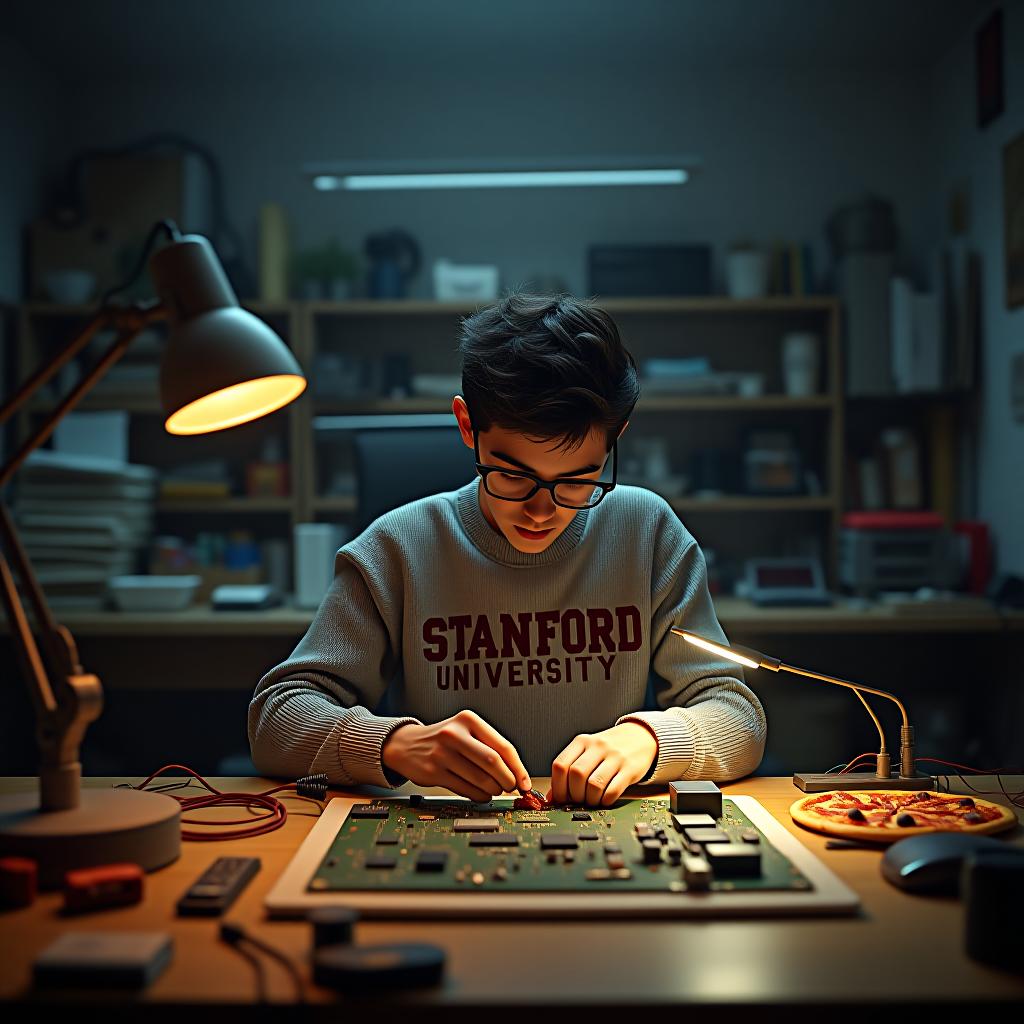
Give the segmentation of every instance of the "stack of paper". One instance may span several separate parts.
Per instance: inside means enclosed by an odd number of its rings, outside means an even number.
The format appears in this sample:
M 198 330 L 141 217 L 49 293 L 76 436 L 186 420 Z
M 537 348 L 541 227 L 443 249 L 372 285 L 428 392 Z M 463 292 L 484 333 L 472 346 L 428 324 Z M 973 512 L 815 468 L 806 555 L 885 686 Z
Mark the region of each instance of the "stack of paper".
M 108 577 L 134 572 L 140 551 L 148 546 L 152 536 L 156 474 L 152 468 L 99 457 L 43 450 L 32 453 L 19 471 L 14 514 L 20 537 L 48 600 L 54 608 L 101 608 L 104 602 Z

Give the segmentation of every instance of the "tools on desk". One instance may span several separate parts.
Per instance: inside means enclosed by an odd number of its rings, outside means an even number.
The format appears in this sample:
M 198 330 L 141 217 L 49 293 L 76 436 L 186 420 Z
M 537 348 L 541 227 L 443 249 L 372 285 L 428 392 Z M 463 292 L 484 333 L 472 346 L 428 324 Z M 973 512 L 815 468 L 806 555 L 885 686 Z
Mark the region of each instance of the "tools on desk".
M 311 911 L 307 918 L 313 933 L 311 960 L 313 981 L 319 986 L 349 993 L 363 993 L 427 987 L 439 984 L 443 977 L 446 957 L 443 949 L 433 944 L 410 942 L 359 946 L 355 941 L 354 928 L 359 916 L 355 909 L 344 907 L 322 907 Z M 298 965 L 282 951 L 254 935 L 239 923 L 226 921 L 219 926 L 219 937 L 249 960 L 257 974 L 258 1000 L 266 1001 L 266 982 L 263 966 L 254 951 L 270 957 L 283 966 L 292 978 L 298 1002 L 305 1002 L 305 981 Z
M 255 857 L 220 857 L 215 860 L 189 888 L 177 903 L 177 915 L 182 916 L 217 916 L 225 912 L 234 902 L 237 897 L 259 870 L 261 865 L 260 859 Z

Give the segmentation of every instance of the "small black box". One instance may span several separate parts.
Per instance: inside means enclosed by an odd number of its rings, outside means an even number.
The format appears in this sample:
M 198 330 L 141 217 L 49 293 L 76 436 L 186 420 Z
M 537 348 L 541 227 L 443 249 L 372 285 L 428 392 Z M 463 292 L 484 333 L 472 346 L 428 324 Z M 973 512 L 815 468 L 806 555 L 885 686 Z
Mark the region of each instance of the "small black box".
M 669 783 L 670 805 L 672 813 L 703 813 L 711 815 L 716 820 L 722 817 L 722 794 L 717 785 L 709 781 L 675 781 Z
M 684 296 L 707 295 L 711 294 L 711 250 L 709 245 L 651 245 L 647 246 L 597 245 L 588 248 L 588 288 L 590 293 L 599 296 Z

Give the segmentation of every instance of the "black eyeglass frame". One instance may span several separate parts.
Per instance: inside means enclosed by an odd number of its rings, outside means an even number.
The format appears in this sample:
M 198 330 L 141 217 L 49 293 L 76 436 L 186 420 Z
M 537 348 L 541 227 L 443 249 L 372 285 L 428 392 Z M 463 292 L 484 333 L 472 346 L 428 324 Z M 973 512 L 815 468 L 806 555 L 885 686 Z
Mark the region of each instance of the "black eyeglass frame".
M 489 465 L 480 462 L 478 431 L 473 429 L 474 443 L 475 467 L 482 479 L 485 489 L 489 495 L 500 500 L 520 503 L 530 500 L 541 489 L 547 490 L 554 504 L 560 507 L 576 510 L 595 508 L 617 484 L 617 438 L 613 443 L 611 451 L 612 459 L 612 480 L 608 482 L 587 478 L 561 477 L 551 481 L 546 481 L 527 471 Z M 520 477 L 532 481 L 533 487 L 524 497 L 510 497 L 494 494 L 487 486 L 487 477 L 493 472 L 498 472 L 504 475 Z M 555 494 L 555 487 L 563 484 L 591 486 L 601 491 L 600 497 L 592 503 L 581 505 L 571 505 L 559 500 Z

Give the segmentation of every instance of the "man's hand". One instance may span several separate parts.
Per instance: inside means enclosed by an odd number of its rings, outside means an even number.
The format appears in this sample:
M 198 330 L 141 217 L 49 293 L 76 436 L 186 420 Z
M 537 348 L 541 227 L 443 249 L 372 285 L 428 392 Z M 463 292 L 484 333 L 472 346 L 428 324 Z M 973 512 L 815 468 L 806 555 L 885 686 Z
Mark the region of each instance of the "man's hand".
M 405 723 L 394 730 L 384 743 L 381 756 L 382 763 L 418 785 L 444 787 L 475 802 L 485 802 L 504 792 L 532 788 L 532 782 L 514 746 L 476 713 L 467 709 L 435 724 L 424 726 L 414 723 Z
M 553 762 L 551 799 L 554 804 L 578 803 L 609 806 L 619 799 L 626 788 L 644 777 L 649 771 L 658 751 L 658 744 L 654 733 L 645 726 L 635 722 L 626 722 L 598 733 L 578 735 Z

